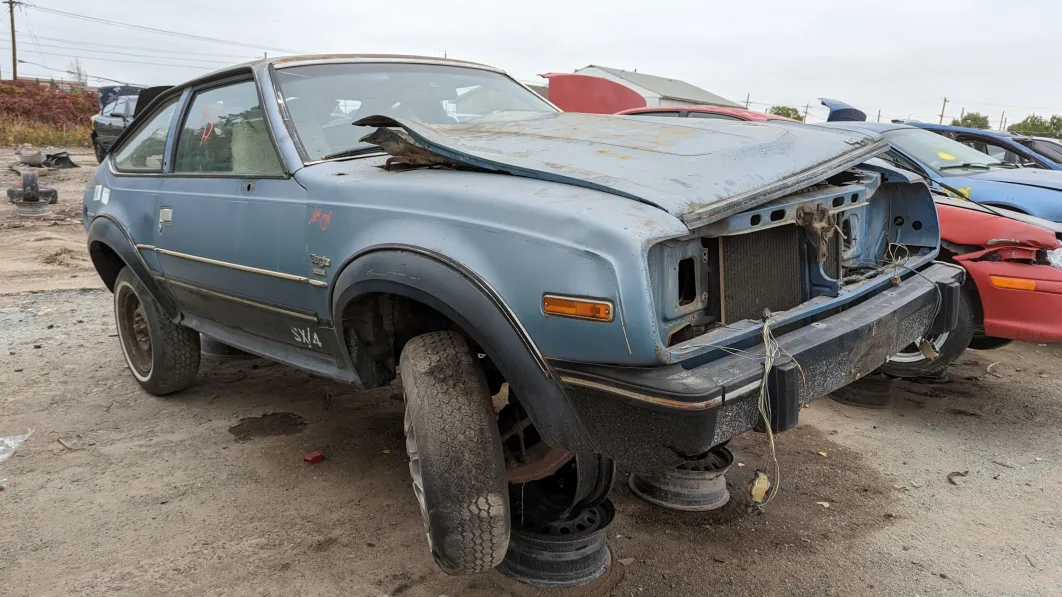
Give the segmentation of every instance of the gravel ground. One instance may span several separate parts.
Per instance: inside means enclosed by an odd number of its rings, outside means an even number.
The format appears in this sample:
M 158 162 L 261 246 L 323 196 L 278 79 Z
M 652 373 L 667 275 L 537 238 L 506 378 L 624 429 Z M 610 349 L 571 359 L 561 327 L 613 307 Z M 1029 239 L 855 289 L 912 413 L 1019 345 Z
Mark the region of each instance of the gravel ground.
M 55 290 L 70 287 L 99 288 L 83 258 L 84 239 L 76 220 L 26 223 L 0 209 L 0 422 L 0 437 L 36 430 L 15 456 L 0 465 L 9 485 L 0 494 L 0 595 L 326 595 L 451 597 L 507 595 L 492 575 L 448 578 L 432 565 L 410 485 L 403 448 L 400 387 L 360 391 L 262 360 L 204 360 L 196 386 L 177 396 L 157 399 L 142 392 L 125 367 L 115 334 L 110 294 L 99 289 Z M 993 352 L 968 352 L 950 372 L 951 383 L 938 385 L 903 384 L 895 409 L 864 411 L 821 399 L 802 412 L 801 426 L 778 437 L 782 490 L 762 515 L 747 511 L 746 486 L 764 455 L 765 436 L 750 433 L 731 444 L 739 463 L 728 476 L 733 500 L 719 512 L 681 515 L 646 504 L 629 494 L 622 475 L 612 496 L 618 513 L 608 537 L 621 577 L 610 595 L 844 596 L 853 595 L 1062 595 L 1062 520 L 1057 497 L 1062 481 L 1062 347 L 1015 344 Z M 58 238 L 46 242 L 81 250 L 47 271 L 20 267 L 26 257 L 12 233 L 27 243 L 45 234 Z M 61 195 L 60 213 L 77 213 L 73 192 Z M 324 461 L 309 466 L 301 458 L 315 449 L 325 453 Z

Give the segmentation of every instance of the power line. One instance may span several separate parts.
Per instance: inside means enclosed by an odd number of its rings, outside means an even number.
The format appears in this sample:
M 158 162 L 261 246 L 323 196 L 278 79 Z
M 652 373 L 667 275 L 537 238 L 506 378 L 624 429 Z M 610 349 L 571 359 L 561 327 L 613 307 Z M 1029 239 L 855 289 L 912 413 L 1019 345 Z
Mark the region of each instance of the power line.
M 147 58 L 158 58 L 166 60 L 197 61 L 225 65 L 230 65 L 234 62 L 225 60 L 212 60 L 198 57 L 188 58 L 184 58 L 177 56 L 170 56 L 123 52 L 106 49 L 98 49 L 84 48 L 76 46 L 66 46 L 50 44 L 42 44 L 38 43 L 34 44 L 39 48 L 46 47 L 56 49 L 96 53 L 100 53 L 108 55 L 114 55 L 129 56 Z M 0 37 L 0 42 L 10 41 L 8 38 Z
M 193 68 L 204 69 L 216 69 L 216 65 L 190 64 L 178 64 L 127 60 L 102 58 L 93 56 L 88 58 L 71 54 L 67 54 L 47 52 L 42 52 L 30 50 L 30 53 L 74 59 L 80 59 L 107 62 L 134 64 L 171 67 Z
M 38 36 L 31 34 L 35 40 L 44 40 L 67 44 L 107 48 L 113 48 L 135 50 L 161 51 L 192 55 L 211 56 L 226 56 L 246 60 L 253 60 L 257 58 L 256 56 L 251 56 L 213 52 L 198 52 L 183 50 L 161 50 L 158 48 L 150 48 L 143 46 L 133 46 L 118 44 L 109 44 L 100 42 L 77 40 L 71 40 L 63 38 L 57 38 L 45 36 Z
M 52 71 L 72 75 L 69 70 L 57 69 L 46 65 L 23 60 L 19 60 L 19 63 L 32 65 Z M 137 84 L 104 77 L 88 75 L 87 78 L 97 80 L 129 85 L 137 85 Z M 39 77 L 42 75 L 33 75 Z
M 303 51 L 274 47 L 258 44 L 254 44 L 196 35 L 126 23 L 118 22 L 91 16 L 78 14 L 39 6 L 31 4 L 24 5 L 42 12 L 107 25 L 190 39 L 206 42 L 260 50 L 261 49 L 294 54 L 308 53 Z

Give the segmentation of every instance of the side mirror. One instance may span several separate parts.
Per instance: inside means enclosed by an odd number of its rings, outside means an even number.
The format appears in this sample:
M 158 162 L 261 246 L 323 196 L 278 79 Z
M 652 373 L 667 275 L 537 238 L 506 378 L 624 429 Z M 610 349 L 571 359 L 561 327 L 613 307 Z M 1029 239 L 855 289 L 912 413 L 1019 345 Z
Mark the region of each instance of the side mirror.
M 125 119 L 125 117 L 124 113 L 114 111 L 108 114 L 109 117 L 113 117 Z

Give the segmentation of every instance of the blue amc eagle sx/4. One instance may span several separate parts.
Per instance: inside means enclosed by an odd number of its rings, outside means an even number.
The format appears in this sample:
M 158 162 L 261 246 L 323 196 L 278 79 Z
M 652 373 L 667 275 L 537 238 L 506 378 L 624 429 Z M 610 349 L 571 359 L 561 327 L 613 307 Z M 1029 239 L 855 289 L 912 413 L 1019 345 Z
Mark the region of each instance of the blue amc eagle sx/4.
M 200 359 L 200 334 L 236 348 L 367 389 L 402 379 L 411 477 L 435 560 L 448 574 L 487 570 L 502 561 L 512 526 L 604 503 L 611 487 L 616 462 L 648 474 L 702 458 L 714 447 L 757 427 L 780 432 L 796 425 L 800 405 L 869 374 L 905 347 L 955 326 L 961 269 L 933 262 L 939 246 L 938 219 L 925 181 L 876 158 L 889 144 L 875 134 L 805 126 L 564 113 L 495 68 L 451 60 L 393 56 L 313 56 L 275 59 L 235 66 L 161 92 L 110 149 L 83 198 L 91 261 L 113 294 L 119 341 L 133 377 L 151 394 L 171 394 L 194 384 Z

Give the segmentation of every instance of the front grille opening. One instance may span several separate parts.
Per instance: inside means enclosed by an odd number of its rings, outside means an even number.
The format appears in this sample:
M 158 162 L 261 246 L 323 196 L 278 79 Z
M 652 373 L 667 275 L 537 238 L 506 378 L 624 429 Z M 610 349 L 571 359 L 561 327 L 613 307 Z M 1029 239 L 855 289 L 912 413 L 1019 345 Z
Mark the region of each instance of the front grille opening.
M 679 261 L 678 272 L 678 293 L 680 306 L 688 305 L 696 300 L 697 292 L 697 286 L 695 262 L 693 258 L 686 258 Z
M 779 209 L 771 212 L 770 217 L 770 221 L 775 222 L 780 221 L 784 219 L 786 213 L 784 209 Z
M 761 215 L 757 214 L 752 216 L 750 222 L 752 227 L 753 226 L 758 226 L 761 222 Z
M 832 202 L 833 207 L 840 207 L 844 205 L 844 198 L 845 197 L 841 196 L 839 197 L 835 197 Z

